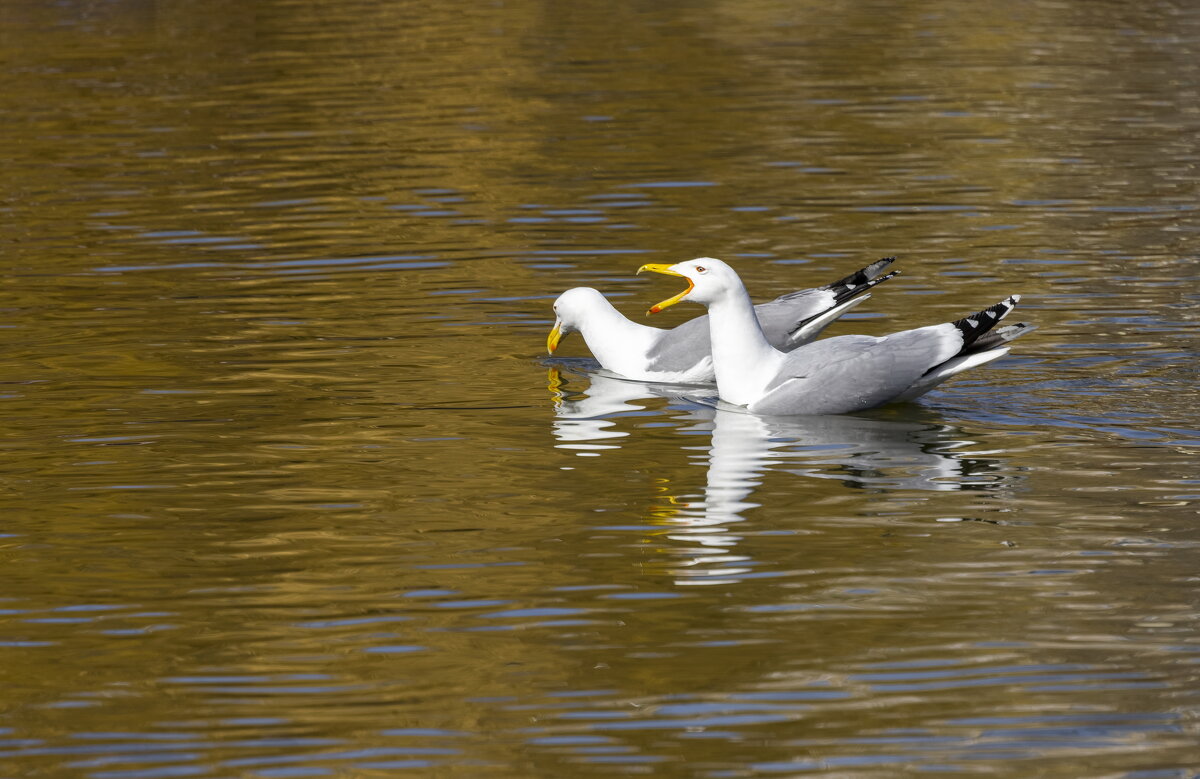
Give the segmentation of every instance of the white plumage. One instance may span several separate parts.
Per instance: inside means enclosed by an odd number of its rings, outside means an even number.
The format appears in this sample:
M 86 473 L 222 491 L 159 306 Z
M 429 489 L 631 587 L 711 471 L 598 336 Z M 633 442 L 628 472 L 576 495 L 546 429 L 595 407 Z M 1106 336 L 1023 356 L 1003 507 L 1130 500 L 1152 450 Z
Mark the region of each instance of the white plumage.
M 919 396 L 957 373 L 997 359 L 1009 351 L 1005 344 L 1031 328 L 1021 323 L 989 332 L 1018 303 L 1016 295 L 962 320 L 904 331 L 881 337 L 852 335 L 828 338 L 785 353 L 774 347 L 765 336 L 747 292 L 737 273 L 727 264 L 715 258 L 702 258 L 672 265 L 645 265 L 640 269 L 684 277 L 690 288 L 651 308 L 652 313 L 680 301 L 695 301 L 708 307 L 713 369 L 720 398 L 757 414 L 773 415 L 849 413 Z
M 707 383 L 715 381 L 707 316 L 697 317 L 672 329 L 663 329 L 635 323 L 624 316 L 597 290 L 585 286 L 564 291 L 554 303 L 556 322 L 547 340 L 547 349 L 553 353 L 562 337 L 571 332 L 580 332 L 597 361 L 606 369 L 630 379 L 679 383 Z M 895 258 L 884 258 L 826 286 L 793 292 L 753 308 L 762 332 L 772 347 L 787 352 L 812 341 L 833 321 L 869 297 L 868 290 L 896 275 L 898 271 L 880 275 Z

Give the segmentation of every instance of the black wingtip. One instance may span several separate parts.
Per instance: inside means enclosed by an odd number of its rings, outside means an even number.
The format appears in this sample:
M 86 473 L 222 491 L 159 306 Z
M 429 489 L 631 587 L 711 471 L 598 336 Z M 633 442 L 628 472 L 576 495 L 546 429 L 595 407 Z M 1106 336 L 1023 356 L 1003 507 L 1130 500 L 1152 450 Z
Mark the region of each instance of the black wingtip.
M 975 314 L 953 322 L 954 326 L 958 328 L 963 338 L 963 351 L 967 350 L 996 325 L 1015 308 L 1020 299 L 1020 295 L 1012 295 L 1004 300 L 980 311 Z
M 867 281 L 856 293 L 856 294 L 870 289 L 901 274 L 901 270 L 897 269 L 877 278 L 873 278 Z
M 836 303 L 841 303 L 865 292 L 875 286 L 899 274 L 899 269 L 882 276 L 878 275 L 898 258 L 893 256 L 883 258 L 847 276 L 824 287 L 834 294 Z

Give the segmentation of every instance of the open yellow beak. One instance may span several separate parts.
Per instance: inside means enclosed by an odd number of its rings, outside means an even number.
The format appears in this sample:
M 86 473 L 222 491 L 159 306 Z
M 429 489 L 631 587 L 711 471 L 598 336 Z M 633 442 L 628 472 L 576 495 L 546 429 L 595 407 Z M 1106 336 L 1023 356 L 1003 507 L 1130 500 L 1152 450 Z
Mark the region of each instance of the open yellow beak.
M 547 338 L 546 344 L 549 353 L 553 354 L 556 350 L 563 335 L 560 320 L 556 320 L 554 325 Z
M 658 313 L 664 309 L 677 303 L 685 297 L 693 289 L 694 285 L 691 280 L 682 274 L 671 269 L 671 266 L 663 264 L 647 264 L 640 267 L 637 272 L 639 274 L 644 271 L 648 271 L 685 278 L 688 282 L 688 286 L 685 290 L 674 296 L 660 302 L 648 309 L 648 314 Z

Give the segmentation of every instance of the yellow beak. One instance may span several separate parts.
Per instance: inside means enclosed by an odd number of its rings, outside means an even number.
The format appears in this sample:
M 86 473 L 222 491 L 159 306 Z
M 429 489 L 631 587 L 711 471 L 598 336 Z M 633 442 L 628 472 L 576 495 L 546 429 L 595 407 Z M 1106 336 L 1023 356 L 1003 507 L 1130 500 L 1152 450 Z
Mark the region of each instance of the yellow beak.
M 563 335 L 560 320 L 556 320 L 554 325 L 547 338 L 547 348 L 549 353 L 553 354 L 556 350 Z
M 682 274 L 671 269 L 671 266 L 663 264 L 647 264 L 640 267 L 637 272 L 639 274 L 644 271 L 648 271 L 685 278 L 688 282 L 688 286 L 684 291 L 653 306 L 646 312 L 649 314 L 657 313 L 664 309 L 677 303 L 693 290 L 694 285 L 691 280 Z

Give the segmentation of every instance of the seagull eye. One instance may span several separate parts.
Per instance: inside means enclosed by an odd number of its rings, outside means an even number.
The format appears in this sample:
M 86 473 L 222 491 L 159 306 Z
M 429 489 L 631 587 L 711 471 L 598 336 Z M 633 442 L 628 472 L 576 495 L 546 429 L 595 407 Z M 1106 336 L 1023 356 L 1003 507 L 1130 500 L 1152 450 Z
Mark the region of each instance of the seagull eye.
M 703 274 L 707 272 L 707 268 L 703 266 L 695 266 L 695 269 L 698 273 Z

